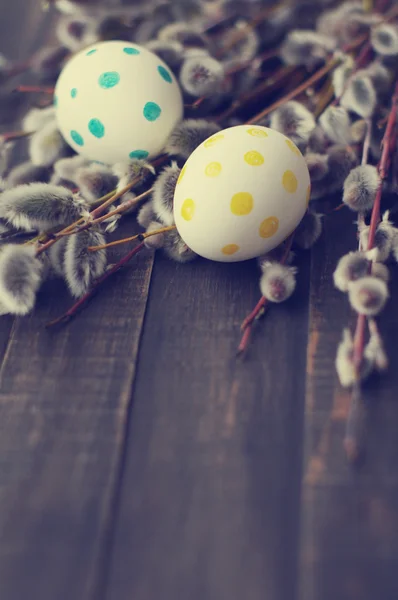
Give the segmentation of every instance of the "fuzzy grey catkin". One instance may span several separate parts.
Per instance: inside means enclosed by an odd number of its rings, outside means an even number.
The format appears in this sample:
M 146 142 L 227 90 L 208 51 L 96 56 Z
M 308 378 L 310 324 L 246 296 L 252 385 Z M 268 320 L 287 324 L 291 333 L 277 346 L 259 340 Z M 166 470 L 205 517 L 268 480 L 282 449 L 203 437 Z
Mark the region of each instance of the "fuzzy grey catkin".
M 51 246 L 47 252 L 48 257 L 50 262 L 50 266 L 53 272 L 53 274 L 59 277 L 64 277 L 65 271 L 65 260 L 64 262 L 66 246 L 68 241 L 68 237 L 61 237 L 56 243 Z
M 342 63 L 335 68 L 332 73 L 332 83 L 336 97 L 339 98 L 341 97 L 346 86 L 353 71 L 354 66 L 354 62 L 352 57 L 348 55 L 345 55 Z
M 372 82 L 375 90 L 378 96 L 382 95 L 389 91 L 391 84 L 393 79 L 392 74 L 382 63 L 377 60 L 375 60 L 367 66 L 364 71 L 369 78 Z
M 85 203 L 66 188 L 43 183 L 32 183 L 5 190 L 0 196 L 0 216 L 18 229 L 23 229 L 27 231 L 46 231 L 58 225 L 68 225 L 77 220 L 84 211 L 86 207 Z
M 158 32 L 158 39 L 162 41 L 176 41 L 187 47 L 204 48 L 208 48 L 210 43 L 209 39 L 206 35 L 202 33 L 199 27 L 181 22 L 175 22 L 167 25 Z
M 64 140 L 58 128 L 57 124 L 53 121 L 49 121 L 40 129 L 31 136 L 29 146 L 29 152 L 31 161 L 34 165 L 48 167 L 52 166 L 55 162 L 69 153 L 70 153 L 70 149 Z
M 311 132 L 315 129 L 316 123 L 313 114 L 301 103 L 294 101 L 289 101 L 271 113 L 270 120 L 270 128 L 278 131 L 284 134 L 299 146 L 308 142 Z
M 318 213 L 308 210 L 296 229 L 294 236 L 294 244 L 303 249 L 309 249 L 317 242 L 321 235 L 322 231 L 322 218 Z
M 147 181 L 156 173 L 154 167 L 149 163 L 144 160 L 138 159 L 132 159 L 131 161 L 124 163 L 117 163 L 112 166 L 112 170 L 114 174 L 118 179 L 117 188 L 118 191 L 122 189 L 138 178 L 142 184 Z
M 334 145 L 327 149 L 327 161 L 328 171 L 324 177 L 319 181 L 313 181 L 311 188 L 311 200 L 315 200 L 342 189 L 344 181 L 352 169 L 358 165 L 358 158 L 355 151 L 352 147 L 345 145 Z
M 155 250 L 164 247 L 165 241 L 165 233 L 159 233 L 161 234 L 153 235 L 145 239 L 145 246 L 149 249 L 153 249 Z M 146 232 L 149 233 L 156 231 L 162 228 L 162 224 L 156 221 L 151 221 L 146 229 Z
M 241 20 L 236 22 L 234 26 L 227 30 L 222 39 L 222 48 L 226 50 L 223 53 L 224 58 L 223 63 L 227 71 L 228 70 L 244 63 L 249 63 L 255 60 L 260 44 L 260 40 L 259 35 L 255 29 L 250 27 L 248 21 Z
M 153 220 L 155 220 L 155 214 L 152 202 L 148 201 L 140 208 L 137 214 L 137 221 L 140 226 L 146 229 Z
M 371 38 L 371 43 L 375 51 L 382 56 L 394 56 L 398 54 L 398 27 L 391 23 L 384 23 L 372 29 Z
M 33 308 L 35 303 L 37 290 L 38 290 L 42 280 L 43 270 L 43 266 L 40 260 L 36 256 L 36 248 L 32 245 L 17 245 L 10 244 L 3 246 L 0 250 L 0 303 L 10 314 L 23 315 L 28 314 Z
M 343 337 L 338 347 L 336 356 L 335 365 L 339 380 L 342 387 L 348 388 L 354 385 L 357 381 L 357 371 L 354 364 L 354 345 L 351 333 L 347 328 L 343 332 Z M 373 362 L 368 351 L 365 351 L 359 373 L 359 380 L 364 380 L 372 372 Z
M 184 60 L 184 47 L 180 42 L 176 41 L 152 40 L 146 44 L 146 48 L 158 56 L 174 71 L 180 68 Z
M 305 155 L 305 159 L 310 176 L 311 182 L 318 181 L 322 180 L 328 172 L 328 157 L 329 156 L 315 153 L 309 153 Z
M 366 119 L 370 117 L 375 112 L 377 97 L 373 84 L 369 76 L 364 73 L 359 72 L 351 78 L 341 98 L 341 105 L 351 111 Z
M 263 272 L 260 281 L 260 289 L 263 296 L 272 302 L 279 303 L 288 299 L 294 291 L 296 286 L 296 277 L 297 269 L 280 263 L 272 262 L 264 262 L 261 266 Z
M 369 316 L 375 316 L 380 313 L 384 307 L 389 295 L 386 283 L 381 279 L 371 276 L 365 276 L 349 284 L 348 288 L 350 304 L 357 313 Z
M 29 161 L 21 163 L 13 168 L 9 173 L 7 177 L 7 183 L 10 188 L 20 185 L 37 182 L 47 183 L 51 176 L 51 171 L 48 167 L 35 165 Z
M 383 217 L 376 229 L 374 240 L 374 252 L 375 250 L 374 259 L 378 262 L 383 262 L 387 260 L 391 252 L 395 235 L 397 230 L 394 227 L 392 223 L 389 219 L 389 212 L 387 211 L 383 216 Z M 362 226 L 360 229 L 360 239 L 361 247 L 365 250 L 367 250 L 369 242 L 369 236 L 370 226 Z
M 153 187 L 152 200 L 152 207 L 157 218 L 165 225 L 174 225 L 174 219 L 173 209 L 174 201 L 174 193 L 181 170 L 174 161 L 171 165 L 165 168 L 158 177 Z
M 195 56 L 186 60 L 183 64 L 180 73 L 180 79 L 181 87 L 190 95 L 196 97 L 207 97 L 219 92 L 221 92 L 225 74 L 223 65 L 218 61 L 210 56 Z
M 380 180 L 376 167 L 369 165 L 360 165 L 351 171 L 344 183 L 343 201 L 351 210 L 359 212 L 368 212 L 373 206 Z
M 107 261 L 106 250 L 101 250 L 94 252 L 87 251 L 89 246 L 94 246 L 106 244 L 105 236 L 97 230 L 92 228 L 82 232 L 68 236 L 64 257 L 64 273 L 67 284 L 72 296 L 78 298 L 84 295 L 95 280 L 103 274 L 106 268 Z
M 118 179 L 109 166 L 93 163 L 89 165 L 79 168 L 76 172 L 75 177 L 75 181 L 80 190 L 80 192 L 87 201 L 92 202 L 102 197 L 115 189 L 118 183 Z
M 208 138 L 214 135 L 220 131 L 221 127 L 215 123 L 206 120 L 188 119 L 178 124 L 171 134 L 167 142 L 165 151 L 170 155 L 181 157 L 187 159 L 198 146 Z
M 54 171 L 55 175 L 59 177 L 59 179 L 69 181 L 76 183 L 76 174 L 79 168 L 88 166 L 92 163 L 85 157 L 80 155 L 75 155 L 75 156 L 59 159 L 54 165 Z
M 30 109 L 26 114 L 22 121 L 22 130 L 29 132 L 37 131 L 41 129 L 51 121 L 55 123 L 55 108 L 52 104 L 51 106 L 44 108 L 40 109 L 35 107 Z
M 166 255 L 171 259 L 177 262 L 184 263 L 189 262 L 197 258 L 197 254 L 188 247 L 185 243 L 180 236 L 177 231 L 171 231 L 166 233 L 165 234 L 164 239 L 163 250 Z
M 368 274 L 369 264 L 369 260 L 364 252 L 354 251 L 348 253 L 340 258 L 333 275 L 335 287 L 344 292 L 347 291 L 350 283 L 360 278 L 364 277 Z
M 319 123 L 330 140 L 335 143 L 342 144 L 347 144 L 350 140 L 350 128 L 351 122 L 347 111 L 342 106 L 329 106 L 319 118 Z
M 280 52 L 281 58 L 286 65 L 303 65 L 311 68 L 323 61 L 334 48 L 336 44 L 335 40 L 330 36 L 310 30 L 300 30 L 296 29 L 288 33 L 282 45 Z

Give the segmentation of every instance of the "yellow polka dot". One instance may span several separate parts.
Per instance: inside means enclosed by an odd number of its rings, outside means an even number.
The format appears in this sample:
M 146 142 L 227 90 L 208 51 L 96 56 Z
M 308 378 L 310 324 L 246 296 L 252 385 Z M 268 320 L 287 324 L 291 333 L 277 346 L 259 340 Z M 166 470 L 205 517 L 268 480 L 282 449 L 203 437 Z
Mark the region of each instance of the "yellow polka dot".
M 185 199 L 182 205 L 181 211 L 181 215 L 184 220 L 189 221 L 193 218 L 195 210 L 195 205 L 194 201 L 190 198 L 186 199 Z
M 177 181 L 177 185 L 181 183 L 183 178 L 184 178 L 186 171 L 187 168 L 185 164 L 181 171 Z
M 204 146 L 207 148 L 212 147 L 217 143 L 223 139 L 224 139 L 224 135 L 220 134 L 219 134 L 212 137 L 204 142 Z
M 226 255 L 232 255 L 239 251 L 239 246 L 235 244 L 228 244 L 222 248 L 222 253 Z
M 263 238 L 267 238 L 271 237 L 278 231 L 279 225 L 279 221 L 277 217 L 273 216 L 269 217 L 262 221 L 259 228 L 259 235 Z
M 251 194 L 246 192 L 239 192 L 232 197 L 231 202 L 231 212 L 238 216 L 243 216 L 248 214 L 252 211 L 254 202 L 253 198 Z
M 282 182 L 283 186 L 288 193 L 294 193 L 297 189 L 298 184 L 297 179 L 295 175 L 291 170 L 286 170 L 288 171 L 285 171 L 282 178 Z
M 244 157 L 245 162 L 252 166 L 261 166 L 264 162 L 264 157 L 258 152 L 253 150 L 248 152 L 247 152 Z
M 308 207 L 308 205 L 310 200 L 311 190 L 311 185 L 308 185 L 307 192 L 306 200 L 307 204 Z
M 222 165 L 218 162 L 211 162 L 206 166 L 205 171 L 206 176 L 211 177 L 215 177 L 219 176 L 222 170 Z
M 257 137 L 263 138 L 268 137 L 268 133 L 262 129 L 256 128 L 251 128 L 247 130 L 247 133 L 252 136 Z
M 300 151 L 297 147 L 290 139 L 287 139 L 285 140 L 287 145 L 296 155 L 301 156 L 302 156 L 301 152 Z

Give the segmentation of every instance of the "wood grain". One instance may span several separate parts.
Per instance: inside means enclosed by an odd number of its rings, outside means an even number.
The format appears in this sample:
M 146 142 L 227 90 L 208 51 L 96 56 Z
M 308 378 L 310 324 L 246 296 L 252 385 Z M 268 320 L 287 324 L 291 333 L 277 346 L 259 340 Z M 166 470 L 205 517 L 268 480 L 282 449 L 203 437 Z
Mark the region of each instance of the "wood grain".
M 332 274 L 338 259 L 346 252 L 355 247 L 355 232 L 352 215 L 343 210 L 325 219 L 325 234 L 313 251 L 311 274 L 310 321 L 304 439 L 305 443 L 301 523 L 300 568 L 300 599 L 305 600 L 370 600 L 376 598 L 391 600 L 398 598 L 398 584 L 396 576 L 398 565 L 398 479 L 396 466 L 398 457 L 398 417 L 395 391 L 398 386 L 398 356 L 395 349 L 398 330 L 398 319 L 393 300 L 398 295 L 398 281 L 392 268 L 391 299 L 380 321 L 391 363 L 389 372 L 380 379 L 375 377 L 369 384 L 366 394 L 368 404 L 366 461 L 358 470 L 347 465 L 342 445 L 350 395 L 339 387 L 334 368 L 334 357 L 344 326 L 355 324 L 345 296 L 333 287 Z
M 284 305 L 273 307 L 254 335 L 251 351 L 243 363 L 234 356 L 240 336 L 239 323 L 259 298 L 257 268 L 252 262 L 226 265 L 202 261 L 189 265 L 175 265 L 161 257 L 157 257 L 139 361 L 130 424 L 120 508 L 115 535 L 107 600 L 153 599 L 161 597 L 215 600 L 220 598 L 262 600 L 264 595 L 275 600 L 292 600 L 295 581 L 304 379 L 307 326 L 307 284 L 305 255 L 302 260 L 299 287 L 293 299 Z
M 89 308 L 64 329 L 46 331 L 44 325 L 73 302 L 64 285 L 59 282 L 48 282 L 40 293 L 34 314 L 22 319 L 1 318 L 0 337 L 0 356 L 2 360 L 0 375 L 0 596 L 4 600 L 35 598 L 43 600 L 96 600 L 99 575 L 102 571 L 114 516 L 114 503 L 119 484 L 127 418 L 131 400 L 131 390 L 154 257 L 145 253 L 122 272 L 92 302 Z M 8 4 L 6 18 L 1 22 L 4 43 L 10 55 L 20 59 L 30 56 L 51 34 L 51 15 L 43 16 L 38 1 L 18 0 Z M 131 233 L 131 220 L 120 231 L 121 235 Z
M 119 465 L 123 453 L 126 419 L 130 404 L 130 394 L 149 285 L 152 258 L 148 255 L 137 260 L 130 268 L 115 276 L 112 285 L 106 287 L 85 312 L 60 331 L 48 331 L 43 328 L 47 320 L 58 315 L 71 301 L 63 285 L 47 284 L 41 293 L 34 315 L 17 321 L 2 365 L 0 403 L 0 597 L 10 600 L 32 597 L 47 600 L 91 599 L 99 573 L 103 568 L 103 556 L 113 518 L 113 503 L 119 480 Z

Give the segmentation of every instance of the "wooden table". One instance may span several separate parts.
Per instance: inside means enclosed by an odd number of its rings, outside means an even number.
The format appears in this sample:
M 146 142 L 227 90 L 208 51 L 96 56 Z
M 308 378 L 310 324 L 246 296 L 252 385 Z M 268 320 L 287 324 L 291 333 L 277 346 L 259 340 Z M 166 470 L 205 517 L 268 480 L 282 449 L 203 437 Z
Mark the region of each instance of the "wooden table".
M 46 283 L 33 314 L 23 319 L 0 317 L 1 383 L 0 412 L 0 600 L 398 600 L 398 356 L 397 275 L 393 275 L 392 298 L 380 322 L 392 364 L 388 375 L 369 384 L 369 425 L 367 461 L 356 471 L 347 465 L 341 445 L 349 397 L 339 386 L 334 371 L 335 350 L 343 328 L 352 318 L 345 298 L 333 288 L 331 276 L 338 257 L 354 246 L 354 233 L 348 233 L 352 217 L 342 210 L 325 219 L 325 235 L 312 251 L 298 257 L 300 271 L 298 289 L 291 301 L 273 309 L 256 329 L 250 351 L 244 362 L 235 358 L 240 322 L 259 297 L 257 265 L 251 263 L 224 265 L 202 261 L 180 266 L 161 256 L 142 255 L 112 280 L 81 315 L 64 328 L 48 332 L 43 326 L 72 303 L 62 283 Z M 2 50 L 12 57 L 28 57 L 49 32 L 37 0 L 14 0 L 1 8 L 0 35 Z

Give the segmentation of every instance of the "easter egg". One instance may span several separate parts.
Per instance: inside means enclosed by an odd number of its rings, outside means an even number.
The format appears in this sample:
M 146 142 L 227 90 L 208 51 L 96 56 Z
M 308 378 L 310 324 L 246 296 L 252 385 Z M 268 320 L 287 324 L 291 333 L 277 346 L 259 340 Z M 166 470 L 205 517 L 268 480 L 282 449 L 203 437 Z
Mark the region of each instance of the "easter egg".
M 199 145 L 185 163 L 176 186 L 174 200 L 174 216 L 177 229 L 185 243 L 199 255 L 212 260 L 228 262 L 244 260 L 260 256 L 274 248 L 284 241 L 300 222 L 307 208 L 310 192 L 310 178 L 304 157 L 292 141 L 277 131 L 262 126 L 242 125 L 220 131 Z
M 77 152 L 90 159 L 110 164 L 127 161 L 133 158 L 145 159 L 161 152 L 169 135 L 183 115 L 183 103 L 180 88 L 172 72 L 159 57 L 142 47 L 123 41 L 108 41 L 95 44 L 79 52 L 69 60 L 60 75 L 56 85 L 54 98 L 58 126 L 67 143 Z

